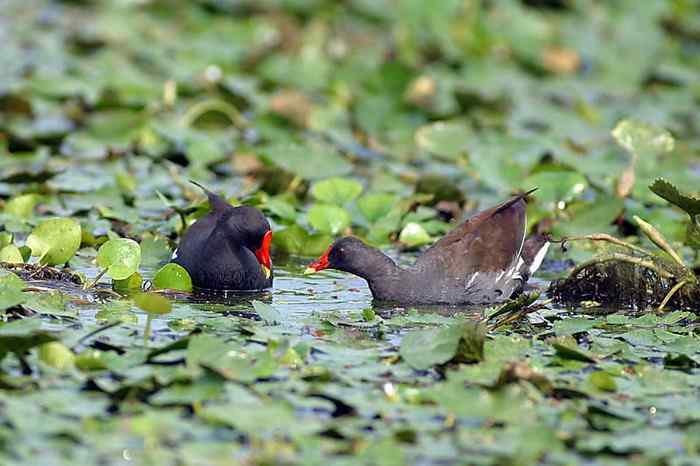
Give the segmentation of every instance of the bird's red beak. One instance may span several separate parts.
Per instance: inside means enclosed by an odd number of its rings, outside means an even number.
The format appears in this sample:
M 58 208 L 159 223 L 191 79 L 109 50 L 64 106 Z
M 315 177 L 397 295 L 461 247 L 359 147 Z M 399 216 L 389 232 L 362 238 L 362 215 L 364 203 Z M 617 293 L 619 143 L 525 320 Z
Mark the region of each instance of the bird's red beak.
M 264 271 L 267 278 L 269 278 L 271 274 L 271 266 L 270 247 L 272 239 L 272 231 L 267 231 L 265 234 L 260 248 L 255 251 L 256 257 L 263 268 Z
M 305 275 L 314 273 L 325 269 L 329 267 L 329 254 L 331 250 L 332 244 L 321 257 L 314 262 L 308 265 L 304 272 Z

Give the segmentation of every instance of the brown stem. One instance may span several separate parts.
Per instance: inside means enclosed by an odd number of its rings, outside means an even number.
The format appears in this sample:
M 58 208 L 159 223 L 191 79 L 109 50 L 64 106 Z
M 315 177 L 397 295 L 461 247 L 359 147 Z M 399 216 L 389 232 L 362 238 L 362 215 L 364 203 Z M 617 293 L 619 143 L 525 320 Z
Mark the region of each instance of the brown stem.
M 608 242 L 631 250 L 647 256 L 653 256 L 653 253 L 643 248 L 619 239 L 608 234 L 598 233 L 581 236 L 561 238 L 563 242 L 583 240 Z
M 671 289 L 666 295 L 657 309 L 660 313 L 673 296 L 675 294 L 684 286 L 689 283 L 689 279 L 685 279 L 675 284 Z
M 674 275 L 668 271 L 661 268 L 651 261 L 636 257 L 620 253 L 612 253 L 612 254 L 600 256 L 580 264 L 575 267 L 570 274 L 570 276 L 574 277 L 585 268 L 592 265 L 601 264 L 607 262 L 617 261 L 629 263 L 635 265 L 649 269 L 653 271 L 663 278 L 672 278 Z

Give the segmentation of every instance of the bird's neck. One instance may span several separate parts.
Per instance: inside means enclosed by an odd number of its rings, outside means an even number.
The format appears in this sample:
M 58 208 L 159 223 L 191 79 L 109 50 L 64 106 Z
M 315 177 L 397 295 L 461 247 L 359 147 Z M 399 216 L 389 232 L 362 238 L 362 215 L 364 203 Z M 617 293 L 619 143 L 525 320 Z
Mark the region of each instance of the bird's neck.
M 402 275 L 405 271 L 401 268 L 389 257 L 379 250 L 368 246 L 365 251 L 365 260 L 363 260 L 362 265 L 358 265 L 347 271 L 356 275 L 366 280 L 375 299 L 386 300 L 396 299 L 393 295 L 397 289 L 401 289 L 400 284 Z

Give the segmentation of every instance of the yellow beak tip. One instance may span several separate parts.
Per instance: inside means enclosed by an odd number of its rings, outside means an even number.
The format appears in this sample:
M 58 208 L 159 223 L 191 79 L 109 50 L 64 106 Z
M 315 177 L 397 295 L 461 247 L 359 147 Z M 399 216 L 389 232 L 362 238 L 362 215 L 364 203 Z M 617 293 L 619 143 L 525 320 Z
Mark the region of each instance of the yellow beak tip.
M 265 276 L 266 278 L 270 278 L 271 274 L 271 270 L 267 267 L 264 264 L 262 267 L 264 271 Z
M 304 275 L 307 275 L 312 274 L 317 272 L 317 270 L 315 268 L 311 267 L 307 267 L 304 271 Z

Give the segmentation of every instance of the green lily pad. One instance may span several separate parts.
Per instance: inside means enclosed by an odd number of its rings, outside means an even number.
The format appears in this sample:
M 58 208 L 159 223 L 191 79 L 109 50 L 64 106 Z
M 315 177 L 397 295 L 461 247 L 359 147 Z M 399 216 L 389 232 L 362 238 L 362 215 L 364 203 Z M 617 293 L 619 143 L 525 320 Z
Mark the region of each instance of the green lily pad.
M 167 264 L 157 271 L 153 279 L 153 285 L 159 289 L 172 289 L 182 291 L 192 291 L 193 286 L 191 278 L 187 270 L 178 264 L 172 263 Z
M 0 276 L 0 311 L 4 310 L 25 302 L 30 295 L 27 293 L 23 292 L 23 290 L 26 286 L 26 282 L 13 273 L 7 273 Z
M 0 249 L 0 262 L 13 263 L 23 263 L 24 259 L 20 250 L 17 246 L 10 244 Z
M 32 348 L 56 340 L 54 335 L 41 329 L 41 320 L 36 318 L 31 319 L 22 319 L 0 325 L 0 360 L 6 353 L 10 352 L 20 355 Z
M 409 222 L 404 226 L 399 235 L 399 241 L 410 247 L 418 247 L 430 243 L 432 240 L 430 236 L 421 224 L 413 222 Z
M 107 273 L 113 280 L 122 280 L 127 278 L 137 271 L 141 260 L 141 252 L 139 244 L 132 240 L 127 238 L 119 238 L 108 241 L 101 246 L 98 252 L 96 261 L 99 267 L 103 269 L 107 269 Z
M 324 233 L 310 233 L 302 227 L 298 225 L 292 225 L 280 231 L 276 231 L 273 237 L 273 249 L 280 254 L 290 254 L 304 256 L 318 256 L 324 252 L 333 240 L 331 235 Z
M 416 132 L 415 137 L 416 144 L 421 148 L 437 156 L 451 160 L 456 160 L 466 155 L 469 141 L 472 134 L 470 128 L 464 124 L 459 122 L 448 122 L 441 121 L 420 127 Z
M 398 199 L 395 194 L 385 193 L 376 193 L 374 194 L 367 194 L 358 199 L 357 204 L 359 209 L 362 214 L 369 222 L 374 223 L 380 220 L 389 214 L 389 213 L 395 206 Z
M 313 143 L 305 145 L 294 143 L 277 143 L 264 148 L 262 153 L 272 163 L 304 179 L 313 180 L 348 174 L 352 169 L 352 165 L 339 154 L 336 150 L 329 146 Z
M 41 222 L 32 232 L 28 237 L 26 243 L 31 248 L 33 256 L 39 256 L 40 263 L 48 265 L 58 265 L 63 264 L 70 260 L 79 248 L 81 243 L 81 228 L 78 222 L 69 218 L 56 218 Z
M 71 350 L 60 342 L 55 341 L 42 344 L 38 349 L 39 357 L 41 361 L 49 366 L 59 370 L 65 370 L 73 366 L 75 362 L 75 356 Z
M 640 155 L 649 153 L 654 154 L 661 154 L 673 151 L 675 142 L 673 136 L 666 130 L 638 120 L 630 119 L 626 119 L 619 122 L 612 131 L 612 135 L 616 142 L 630 153 Z
M 121 291 L 126 291 L 140 289 L 143 283 L 143 278 L 139 272 L 135 272 L 125 279 L 117 280 L 112 280 L 112 286 L 114 290 Z
M 269 324 L 278 324 L 283 322 L 283 317 L 279 310 L 270 305 L 257 300 L 254 300 L 252 303 L 254 308 L 256 312 L 263 320 Z
M 311 193 L 316 200 L 325 203 L 339 206 L 343 206 L 355 199 L 360 195 L 363 189 L 362 185 L 356 180 L 334 177 L 315 183 L 311 189 Z
M 471 362 L 483 360 L 485 330 L 481 325 L 475 322 L 462 322 L 444 328 L 413 332 L 405 336 L 401 341 L 400 352 L 401 357 L 414 369 L 425 370 L 435 365 L 442 364 L 454 359 L 458 362 Z
M 589 377 L 589 382 L 597 388 L 604 391 L 613 392 L 617 390 L 617 385 L 614 378 L 611 375 L 604 371 L 596 371 L 591 373 Z
M 546 171 L 527 177 L 520 186 L 524 189 L 531 189 L 536 186 L 538 189 L 534 196 L 537 201 L 547 204 L 556 204 L 560 202 L 569 202 L 578 196 L 588 187 L 588 183 L 586 179 L 582 174 L 572 171 Z
M 5 212 L 15 215 L 21 218 L 27 218 L 31 216 L 36 205 L 41 200 L 41 196 L 37 194 L 24 194 L 11 198 L 5 206 Z
M 172 311 L 172 303 L 165 297 L 157 293 L 149 292 L 137 293 L 133 298 L 135 304 L 144 311 L 149 314 L 166 314 Z
M 309 210 L 307 215 L 310 225 L 319 231 L 326 234 L 336 235 L 343 230 L 351 226 L 351 216 L 344 208 L 333 205 L 323 204 L 314 204 Z

